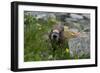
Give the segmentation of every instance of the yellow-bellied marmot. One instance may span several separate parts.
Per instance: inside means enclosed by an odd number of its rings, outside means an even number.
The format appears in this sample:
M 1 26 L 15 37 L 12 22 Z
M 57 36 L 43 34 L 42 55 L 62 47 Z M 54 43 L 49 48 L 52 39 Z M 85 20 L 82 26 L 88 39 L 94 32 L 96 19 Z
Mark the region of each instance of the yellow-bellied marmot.
M 59 44 L 59 43 L 63 43 L 63 41 L 67 39 L 68 41 L 68 39 L 77 37 L 79 34 L 80 33 L 70 31 L 68 27 L 61 24 L 56 24 L 56 26 L 55 24 L 51 30 L 49 37 L 51 41 L 56 42 Z

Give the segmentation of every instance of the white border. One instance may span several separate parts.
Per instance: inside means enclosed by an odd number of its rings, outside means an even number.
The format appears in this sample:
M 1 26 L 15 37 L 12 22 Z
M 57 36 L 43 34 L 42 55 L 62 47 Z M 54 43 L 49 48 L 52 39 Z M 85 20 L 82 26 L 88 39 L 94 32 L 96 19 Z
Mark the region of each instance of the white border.
M 18 33 L 19 36 L 17 37 L 19 38 L 18 41 L 18 46 L 19 44 L 18 49 L 18 68 L 30 68 L 43 67 L 58 66 L 65 66 L 78 65 L 91 64 L 95 64 L 95 11 L 92 9 L 86 9 L 72 8 L 68 8 L 54 7 L 38 6 L 33 6 L 35 5 L 30 6 L 20 5 L 18 7 L 18 22 L 19 20 L 18 25 L 19 26 Z M 78 13 L 90 13 L 91 17 L 91 22 L 90 20 L 91 26 L 90 25 L 91 33 L 91 39 L 90 43 L 91 43 L 90 47 L 91 47 L 90 53 L 91 57 L 90 59 L 74 60 L 65 60 L 49 61 L 43 61 L 37 62 L 39 61 L 31 62 L 24 62 L 24 13 L 25 9 L 27 11 L 42 11 L 57 12 L 63 12 Z

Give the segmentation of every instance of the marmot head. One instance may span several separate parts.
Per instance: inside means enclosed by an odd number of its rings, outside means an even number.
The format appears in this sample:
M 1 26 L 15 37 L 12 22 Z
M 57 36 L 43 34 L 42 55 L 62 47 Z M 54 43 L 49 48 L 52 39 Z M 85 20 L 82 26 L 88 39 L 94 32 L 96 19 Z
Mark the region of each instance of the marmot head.
M 57 42 L 61 42 L 63 37 L 64 27 L 64 26 L 60 24 L 55 24 L 57 25 L 54 25 L 52 30 L 51 31 L 49 37 L 51 41 Z

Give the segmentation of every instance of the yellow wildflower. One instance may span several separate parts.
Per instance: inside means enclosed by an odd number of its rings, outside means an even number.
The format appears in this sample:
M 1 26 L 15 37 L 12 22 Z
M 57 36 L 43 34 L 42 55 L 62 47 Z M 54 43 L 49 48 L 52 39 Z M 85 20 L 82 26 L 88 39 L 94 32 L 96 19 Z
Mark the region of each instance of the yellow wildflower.
M 69 51 L 69 49 L 67 47 L 66 50 L 67 54 Z

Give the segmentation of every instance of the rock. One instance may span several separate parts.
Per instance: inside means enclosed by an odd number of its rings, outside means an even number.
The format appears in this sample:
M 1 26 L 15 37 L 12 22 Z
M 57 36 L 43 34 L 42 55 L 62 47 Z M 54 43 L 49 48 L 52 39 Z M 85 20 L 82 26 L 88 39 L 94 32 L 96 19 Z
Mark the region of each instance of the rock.
M 32 13 L 33 12 L 29 12 L 25 11 L 24 14 L 27 15 L 31 15 Z
M 69 30 L 73 32 L 78 32 L 78 29 L 74 28 L 70 28 Z
M 74 28 L 77 28 L 78 31 L 82 30 L 81 29 L 81 24 L 79 23 L 73 23 Z
M 38 14 L 36 17 L 37 20 L 47 20 L 47 15 L 45 14 Z
M 82 14 L 86 19 L 90 19 L 90 14 Z
M 89 25 L 90 23 L 90 21 L 88 20 L 80 20 L 79 23 L 85 25 Z
M 88 28 L 84 28 L 84 32 L 90 32 L 90 27 L 86 27 Z
M 75 13 L 71 14 L 70 13 L 70 17 L 76 19 L 83 19 L 83 16 L 78 14 L 73 14 Z
M 55 19 L 56 19 L 56 18 L 55 14 L 51 13 L 50 14 L 49 12 L 48 17 Z
M 70 56 L 73 57 L 77 56 L 78 58 L 82 57 L 83 55 L 87 56 L 88 54 L 90 57 L 90 39 L 89 38 L 91 37 L 87 36 L 86 35 L 85 33 L 84 37 L 82 34 L 81 36 L 76 38 L 70 39 L 68 43 L 69 45 L 70 52 Z M 84 58 L 85 57 L 83 57 L 83 58 Z
M 78 20 L 79 19 L 71 18 L 66 18 L 65 21 L 68 22 L 68 21 L 73 22 L 77 22 Z
M 70 14 L 68 13 L 57 13 L 55 14 L 57 19 L 63 22 L 67 21 L 65 19 L 69 17 Z

